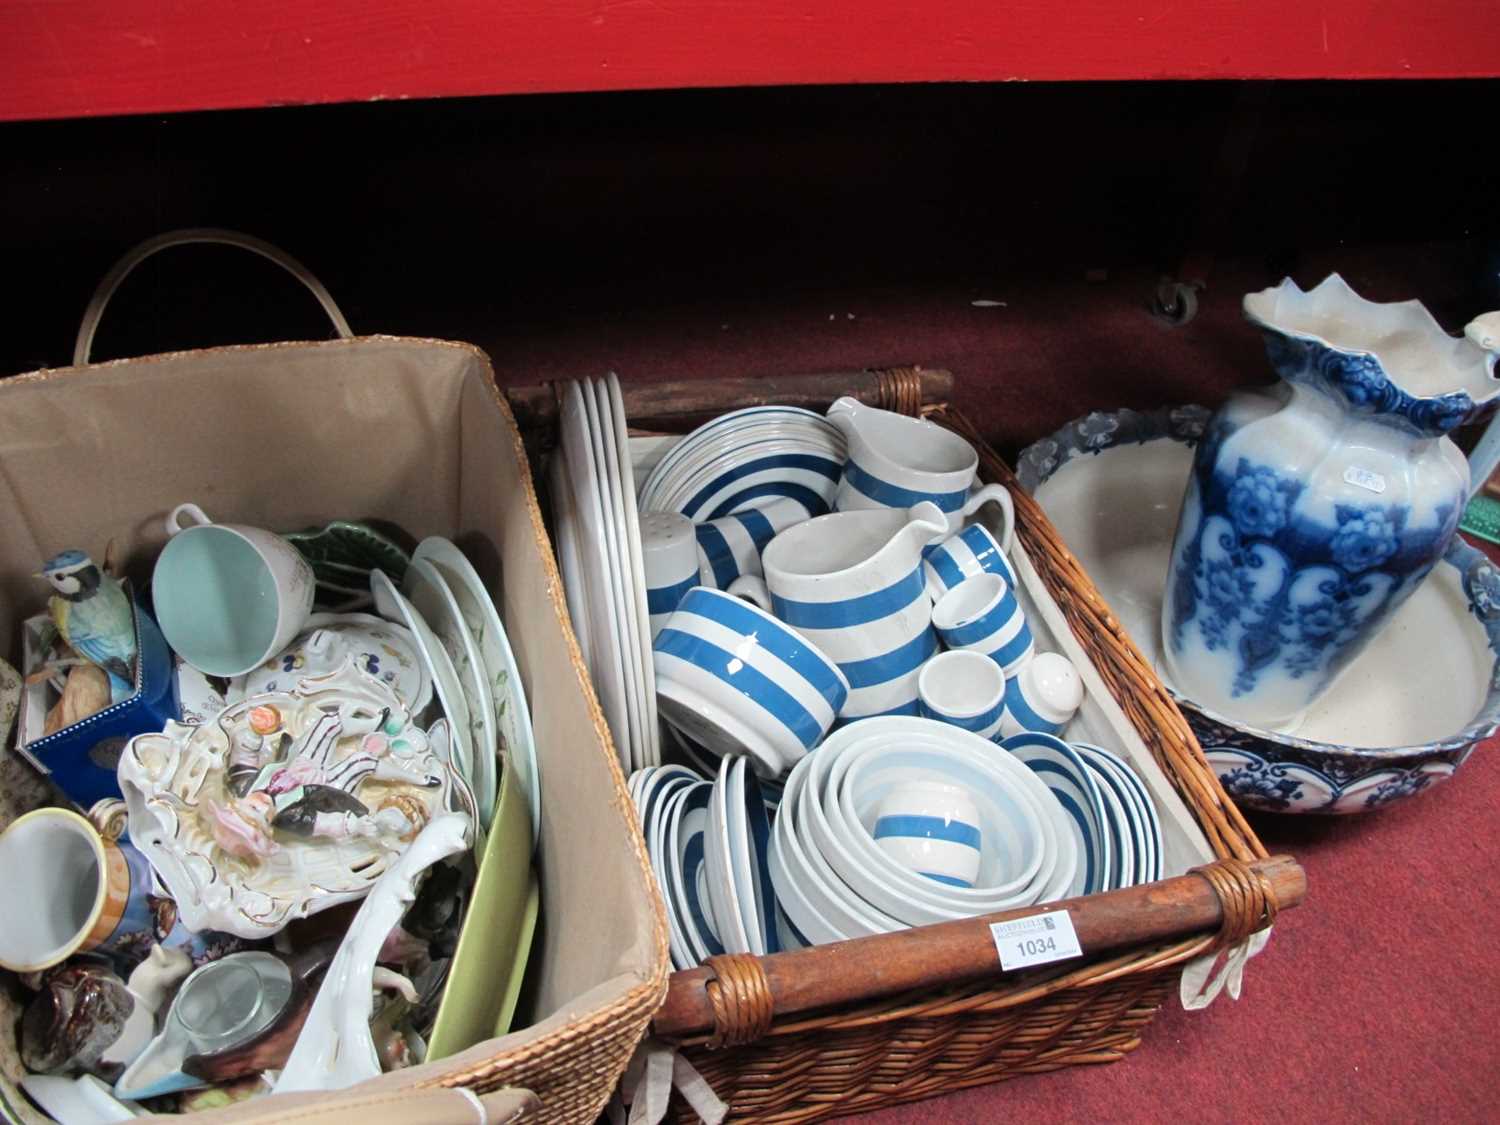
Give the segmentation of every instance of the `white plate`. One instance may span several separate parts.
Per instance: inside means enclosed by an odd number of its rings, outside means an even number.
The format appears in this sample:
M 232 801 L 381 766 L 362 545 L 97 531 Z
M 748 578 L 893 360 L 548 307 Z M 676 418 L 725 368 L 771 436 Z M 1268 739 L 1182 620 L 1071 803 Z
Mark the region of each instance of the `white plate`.
M 751 940 L 741 913 L 733 863 L 733 844 L 730 834 L 726 805 L 729 793 L 728 775 L 736 759 L 725 758 L 714 784 L 714 789 L 709 805 L 710 822 L 705 838 L 705 857 L 709 896 L 714 924 L 727 953 L 751 953 Z
M 1120 755 L 1096 746 L 1082 744 L 1113 767 L 1133 801 L 1142 835 L 1143 849 L 1148 861 L 1147 870 L 1141 881 L 1157 881 L 1163 877 L 1164 849 L 1160 819 L 1143 782 L 1130 766 Z
M 1106 813 L 1098 785 L 1077 751 L 1055 736 L 1032 732 L 1024 732 L 1000 741 L 1000 746 L 1032 769 L 1049 788 L 1067 813 L 1079 847 L 1081 861 L 1068 897 L 1095 893 L 1109 888 L 1112 862 L 1109 832 L 1106 825 Z
M 586 580 L 588 620 L 574 623 L 577 628 L 588 630 L 594 663 L 590 666 L 593 682 L 623 770 L 632 771 L 626 707 L 627 687 L 616 628 L 612 585 L 605 545 L 605 515 L 598 477 L 594 465 L 593 445 L 583 386 L 573 381 L 565 388 L 561 418 L 561 435 L 573 490 L 576 540 Z
M 303 656 L 303 645 L 314 630 L 322 629 L 339 635 L 361 670 L 384 682 L 414 715 L 420 714 L 432 700 L 432 681 L 409 630 L 383 618 L 363 613 L 315 613 L 308 618 L 305 628 L 282 652 L 244 675 L 229 681 L 226 703 L 233 704 L 249 695 L 285 689 L 302 676 L 318 674 L 316 669 L 295 667 L 295 661 Z
M 578 554 L 576 541 L 577 521 L 573 497 L 573 486 L 565 457 L 560 449 L 551 456 L 549 467 L 549 482 L 556 542 L 556 559 L 562 581 L 571 624 L 585 666 L 592 673 L 594 662 L 591 647 L 591 636 L 588 624 L 591 619 L 588 602 L 588 580 Z
M 626 705 L 630 747 L 628 752 L 634 769 L 655 763 L 648 761 L 644 725 L 646 707 L 644 679 L 634 599 L 629 589 L 630 582 L 623 499 L 607 393 L 602 384 L 586 383 L 584 393 L 595 450 L 595 465 L 604 499 L 606 546 L 615 610 L 614 619 L 627 686 Z
M 1142 866 L 1143 854 L 1142 842 L 1139 838 L 1134 808 L 1122 788 L 1122 782 L 1109 768 L 1096 758 L 1087 746 L 1073 744 L 1094 777 L 1104 802 L 1113 851 L 1113 872 L 1115 888 L 1120 889 L 1148 881 L 1149 870 Z
M 734 879 L 735 900 L 751 953 L 764 956 L 768 951 L 760 907 L 750 843 L 745 794 L 746 764 L 744 758 L 737 758 L 729 764 L 728 773 L 720 775 L 721 784 L 728 784 L 723 800 L 723 813 L 727 829 L 729 865 Z
M 643 484 L 640 497 L 643 508 L 651 510 L 650 498 L 659 494 L 662 481 L 701 447 L 714 443 L 729 434 L 766 427 L 807 435 L 820 434 L 835 442 L 842 442 L 842 434 L 821 415 L 801 408 L 775 405 L 746 408 L 721 415 L 692 431 L 664 455 Z
M 627 592 L 635 598 L 638 641 L 641 653 L 641 668 L 646 707 L 644 719 L 648 764 L 658 764 L 662 759 L 660 720 L 658 714 L 649 612 L 646 596 L 645 572 L 634 477 L 622 392 L 617 378 L 612 371 L 607 377 L 609 412 L 616 444 L 620 486 L 624 498 L 626 542 L 631 581 Z
M 392 580 L 382 570 L 373 569 L 369 577 L 377 611 L 381 616 L 405 625 L 412 632 L 420 656 L 427 666 L 441 707 L 450 724 L 450 744 L 453 749 L 453 766 L 473 788 L 475 780 L 475 765 L 467 703 L 457 672 L 441 642 L 420 613 L 399 591 Z
M 710 956 L 722 954 L 724 949 L 713 926 L 708 900 L 705 864 L 705 834 L 709 824 L 708 808 L 713 788 L 711 782 L 698 782 L 687 790 L 668 830 L 668 859 L 673 865 L 668 877 L 676 900 L 668 905 L 678 912 L 678 919 L 693 957 L 692 965 L 699 964 Z
M 647 827 L 648 854 L 664 901 L 669 925 L 669 949 L 674 965 L 680 968 L 691 967 L 697 963 L 679 917 L 670 905 L 674 896 L 671 880 L 673 854 L 669 843 L 671 826 L 678 817 L 682 801 L 692 786 L 682 786 L 672 790 L 654 806 L 651 822 Z
M 468 732 L 474 755 L 473 789 L 482 826 L 488 828 L 493 818 L 498 790 L 497 748 L 498 740 L 494 703 L 483 662 L 464 618 L 461 606 L 441 573 L 430 561 L 413 557 L 402 580 L 405 595 L 434 631 L 457 671 L 468 712 Z
M 844 459 L 845 442 L 841 434 L 821 416 L 796 408 L 771 406 L 750 408 L 723 416 L 699 428 L 672 449 L 654 469 L 641 489 L 641 509 L 682 511 L 692 518 L 710 518 L 716 507 L 728 503 L 727 511 L 745 504 L 734 504 L 728 499 L 750 485 L 765 485 L 780 479 L 794 483 L 818 497 L 824 506 L 830 506 Z M 817 469 L 767 466 L 758 474 L 749 466 L 761 456 L 757 447 L 768 441 L 799 441 L 808 447 L 797 455 L 815 458 Z M 736 488 L 736 481 L 743 477 L 746 482 Z M 698 497 L 707 488 L 707 496 Z
M 494 602 L 468 558 L 450 541 L 434 536 L 419 543 L 412 558 L 429 562 L 444 578 L 457 601 L 467 627 L 480 655 L 490 691 L 499 738 L 499 747 L 525 793 L 530 808 L 534 847 L 538 838 L 541 824 L 540 773 L 530 715 L 522 679 L 503 624 Z

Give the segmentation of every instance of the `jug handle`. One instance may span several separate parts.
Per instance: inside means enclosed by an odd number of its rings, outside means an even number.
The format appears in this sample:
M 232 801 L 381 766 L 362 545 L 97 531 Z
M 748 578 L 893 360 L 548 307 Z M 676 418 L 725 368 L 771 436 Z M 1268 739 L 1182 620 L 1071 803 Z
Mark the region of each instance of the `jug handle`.
M 1479 492 L 1500 464 L 1500 412 L 1497 412 L 1487 424 L 1479 440 L 1475 445 L 1468 458 L 1471 473 L 1470 499 Z M 1494 375 L 1497 359 L 1500 355 L 1500 310 L 1476 317 L 1465 326 L 1465 336 L 1478 347 L 1487 353 L 1486 361 L 1490 374 Z
M 768 613 L 772 612 L 769 592 L 763 578 L 753 575 L 743 575 L 731 582 L 726 592 L 733 596 L 746 600 Z
M 1014 537 L 1015 523 L 1015 515 L 1013 501 L 1007 489 L 998 483 L 991 483 L 983 486 L 971 494 L 962 508 L 962 514 L 966 517 L 971 515 L 985 503 L 993 502 L 999 506 L 1003 514 L 1002 533 L 998 538 L 1002 551 L 1008 554 L 1011 550 Z

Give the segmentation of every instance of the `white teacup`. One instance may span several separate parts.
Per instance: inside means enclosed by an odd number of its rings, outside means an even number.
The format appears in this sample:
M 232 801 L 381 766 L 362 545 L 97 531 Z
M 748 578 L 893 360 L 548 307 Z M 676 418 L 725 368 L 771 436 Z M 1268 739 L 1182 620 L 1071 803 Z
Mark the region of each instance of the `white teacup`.
M 999 732 L 1005 707 L 1006 675 L 999 665 L 987 655 L 971 650 L 954 650 L 937 654 L 928 660 L 918 675 L 920 714 L 975 733 L 984 738 L 992 738 Z
M 972 798 L 960 787 L 944 781 L 916 781 L 890 794 L 877 808 L 872 833 L 878 846 L 903 865 L 931 879 L 954 886 L 972 887 L 980 869 L 981 839 L 978 810 Z
M 183 660 L 206 674 L 232 678 L 246 673 L 281 650 L 302 630 L 312 609 L 315 587 L 313 569 L 297 550 L 279 535 L 254 527 L 213 523 L 200 507 L 187 502 L 174 508 L 165 521 L 169 538 L 153 571 L 152 592 L 157 621 L 167 642 Z

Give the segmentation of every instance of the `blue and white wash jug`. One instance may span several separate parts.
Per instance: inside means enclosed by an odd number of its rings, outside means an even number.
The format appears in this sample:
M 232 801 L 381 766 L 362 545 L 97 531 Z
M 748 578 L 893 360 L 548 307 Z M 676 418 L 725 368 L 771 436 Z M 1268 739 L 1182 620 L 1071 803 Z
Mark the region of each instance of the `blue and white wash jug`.
M 1473 417 L 1498 393 L 1493 314 L 1472 322 L 1464 339 L 1451 337 L 1418 301 L 1383 304 L 1362 299 L 1335 273 L 1306 293 L 1290 280 L 1244 298 L 1245 316 L 1263 331 L 1268 358 L 1282 382 L 1269 390 L 1233 395 L 1210 422 L 1197 451 L 1181 509 L 1164 596 L 1162 629 L 1167 672 L 1177 690 L 1200 706 L 1259 726 L 1291 728 L 1426 576 L 1453 537 L 1469 496 L 1469 465 L 1447 434 Z

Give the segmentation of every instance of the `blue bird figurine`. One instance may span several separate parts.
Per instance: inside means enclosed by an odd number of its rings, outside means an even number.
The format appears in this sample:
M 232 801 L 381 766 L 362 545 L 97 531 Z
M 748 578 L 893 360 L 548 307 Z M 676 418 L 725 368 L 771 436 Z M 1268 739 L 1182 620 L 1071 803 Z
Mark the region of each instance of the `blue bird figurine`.
M 117 703 L 132 695 L 136 652 L 134 617 L 129 598 L 120 581 L 104 573 L 85 552 L 68 549 L 47 561 L 38 573 L 48 581 L 57 592 L 48 602 L 49 614 L 62 636 L 80 657 L 101 668 L 109 677 L 112 703 Z

